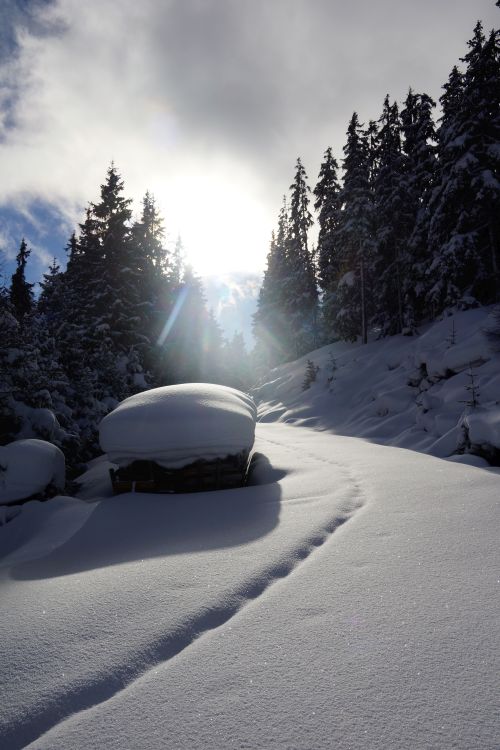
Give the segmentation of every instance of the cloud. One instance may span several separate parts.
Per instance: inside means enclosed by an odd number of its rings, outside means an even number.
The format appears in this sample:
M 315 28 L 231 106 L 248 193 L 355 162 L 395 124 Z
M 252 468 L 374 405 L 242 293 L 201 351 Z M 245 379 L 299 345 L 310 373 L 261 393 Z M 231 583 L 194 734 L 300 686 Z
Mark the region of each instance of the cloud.
M 452 5 L 426 0 L 383 0 L 376 4 L 365 0 L 220 0 L 85 0 L 30 3 L 30 14 L 10 14 L 17 35 L 0 72 L 4 116 L 0 118 L 1 203 L 19 204 L 40 197 L 57 204 L 64 215 L 74 223 L 86 202 L 95 199 L 107 165 L 113 158 L 123 173 L 128 194 L 137 199 L 150 187 L 157 195 L 172 233 L 182 232 L 188 247 L 208 270 L 220 251 L 220 262 L 242 265 L 240 254 L 256 269 L 263 265 L 280 198 L 292 180 L 294 159 L 301 154 L 313 184 L 324 149 L 331 144 L 340 157 L 349 115 L 357 108 L 362 119 L 378 117 L 386 91 L 401 100 L 409 85 L 438 97 L 442 83 L 464 49 L 478 13 L 491 25 L 495 18 L 491 0 L 477 0 L 472 10 L 468 0 L 457 0 Z

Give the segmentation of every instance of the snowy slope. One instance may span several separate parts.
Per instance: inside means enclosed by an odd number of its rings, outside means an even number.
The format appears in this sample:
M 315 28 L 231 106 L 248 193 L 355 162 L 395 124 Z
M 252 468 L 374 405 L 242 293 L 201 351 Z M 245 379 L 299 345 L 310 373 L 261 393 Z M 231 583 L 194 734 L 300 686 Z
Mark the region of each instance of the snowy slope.
M 489 308 L 482 308 L 457 313 L 431 325 L 417 337 L 393 336 L 367 345 L 339 343 L 323 347 L 296 361 L 274 369 L 265 383 L 255 389 L 254 396 L 259 405 L 259 420 L 267 422 L 277 421 L 305 425 L 345 435 L 362 437 L 379 443 L 414 449 L 442 457 L 458 454 L 461 461 L 483 466 L 500 463 L 500 354 L 493 353 L 484 332 L 491 324 Z M 308 358 L 320 368 L 315 382 L 306 391 L 302 389 Z M 479 392 L 479 406 L 473 410 L 467 403 L 471 400 L 471 364 L 473 381 Z
M 38 531 L 30 560 L 30 513 L 58 516 L 57 500 L 33 505 L 0 530 L 0 550 L 19 528 L 23 543 L 23 562 L 15 562 L 16 544 L 11 542 L 1 577 L 3 672 L 7 686 L 0 702 L 2 748 L 127 748 L 263 748 L 396 750 L 402 748 L 498 748 L 500 722 L 496 704 L 499 671 L 497 538 L 500 480 L 497 475 L 470 466 L 459 466 L 421 454 L 282 424 L 257 425 L 258 450 L 269 459 L 260 463 L 260 485 L 239 490 L 173 497 L 129 495 L 101 500 L 77 521 L 78 507 L 72 503 L 72 529 L 43 549 L 43 532 Z

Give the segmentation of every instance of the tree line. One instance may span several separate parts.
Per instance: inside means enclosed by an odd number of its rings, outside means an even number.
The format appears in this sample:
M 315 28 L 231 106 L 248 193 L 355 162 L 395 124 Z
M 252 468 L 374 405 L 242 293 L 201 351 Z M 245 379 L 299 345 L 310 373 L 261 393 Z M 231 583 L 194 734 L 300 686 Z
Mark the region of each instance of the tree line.
M 212 313 L 207 308 L 201 283 L 184 261 L 180 239 L 172 249 L 166 242 L 163 222 L 152 194 L 145 193 L 140 219 L 132 221 L 131 200 L 124 197 L 124 184 L 115 166 L 111 164 L 100 190 L 100 201 L 88 205 L 84 220 L 67 242 L 67 265 L 63 271 L 55 260 L 42 279 L 40 295 L 36 298 L 33 285 L 25 279 L 30 250 L 23 238 L 17 255 L 16 269 L 9 283 L 0 288 L 0 444 L 24 437 L 41 437 L 60 445 L 73 469 L 98 453 L 97 429 L 101 418 L 121 400 L 146 388 L 183 382 L 216 382 L 246 388 L 249 380 L 248 356 L 241 333 L 229 341 L 225 341 Z
M 288 198 L 284 198 L 272 239 L 254 323 L 258 360 L 268 366 L 289 360 L 336 339 L 367 341 L 369 332 L 379 337 L 399 333 L 413 335 L 421 323 L 435 318 L 449 308 L 493 303 L 500 299 L 500 105 L 500 71 L 499 32 L 495 29 L 486 37 L 479 21 L 462 59 L 463 69 L 454 66 L 440 98 L 441 115 L 437 126 L 434 117 L 436 104 L 429 95 L 410 90 L 401 108 L 386 96 L 380 118 L 364 127 L 355 111 L 349 123 L 340 180 L 339 166 L 330 147 L 325 152 L 316 186 L 311 192 L 303 164 L 299 158 Z M 308 231 L 314 222 L 309 208 L 314 199 L 319 229 L 316 248 L 308 245 Z

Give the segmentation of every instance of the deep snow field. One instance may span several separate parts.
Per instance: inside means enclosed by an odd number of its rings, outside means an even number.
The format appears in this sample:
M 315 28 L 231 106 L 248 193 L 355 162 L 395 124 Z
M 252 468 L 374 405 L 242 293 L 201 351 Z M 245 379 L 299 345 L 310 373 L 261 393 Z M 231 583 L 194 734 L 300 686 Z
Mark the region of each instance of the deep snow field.
M 477 308 L 455 314 L 424 328 L 418 337 L 393 336 L 367 345 L 339 343 L 323 347 L 289 364 L 276 368 L 265 383 L 253 390 L 259 406 L 260 421 L 278 421 L 312 427 L 345 435 L 360 437 L 379 443 L 407 448 L 479 466 L 489 466 L 485 456 L 500 465 L 500 353 L 494 353 L 485 333 L 492 325 L 491 308 Z M 308 358 L 319 368 L 316 381 L 306 391 L 302 388 Z M 479 393 L 479 407 L 470 408 L 471 365 L 474 384 Z
M 500 746 L 499 677 L 500 671 L 498 533 L 500 475 L 474 452 L 495 458 L 499 440 L 500 357 L 492 355 L 482 331 L 487 322 L 487 310 L 473 310 L 455 315 L 455 343 L 450 342 L 450 317 L 415 338 L 397 337 L 365 346 L 335 344 L 276 370 L 256 392 L 261 419 L 256 432 L 257 458 L 249 486 L 237 490 L 181 495 L 126 494 L 112 497 L 105 459 L 96 459 L 82 479 L 78 498 L 62 496 L 9 509 L 11 520 L 0 528 L 0 641 L 1 645 L 0 748 L 75 749 L 134 749 L 385 750 L 497 750 Z M 468 407 L 469 362 L 480 391 L 478 408 Z M 302 391 L 307 358 L 320 367 L 316 381 Z M 459 451 L 452 461 L 439 458 Z

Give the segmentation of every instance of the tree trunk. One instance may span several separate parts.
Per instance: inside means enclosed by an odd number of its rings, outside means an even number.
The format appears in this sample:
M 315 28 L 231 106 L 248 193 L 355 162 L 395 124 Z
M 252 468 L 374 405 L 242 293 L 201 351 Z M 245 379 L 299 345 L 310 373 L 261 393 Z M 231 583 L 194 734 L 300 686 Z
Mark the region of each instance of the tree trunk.
M 495 293 L 495 301 L 498 301 L 500 297 L 500 280 L 498 272 L 497 254 L 497 250 L 494 232 L 490 221 L 489 228 L 489 233 L 491 254 L 493 277 L 494 277 Z
M 398 309 L 399 325 L 400 329 L 399 333 L 402 333 L 404 325 L 403 316 L 403 310 L 401 288 L 400 263 L 399 252 L 400 251 L 396 251 L 396 279 L 397 287 Z
M 360 269 L 361 291 L 361 317 L 362 339 L 362 343 L 365 344 L 367 343 L 367 331 L 366 308 L 365 274 L 364 261 L 364 255 L 362 247 L 360 247 Z

